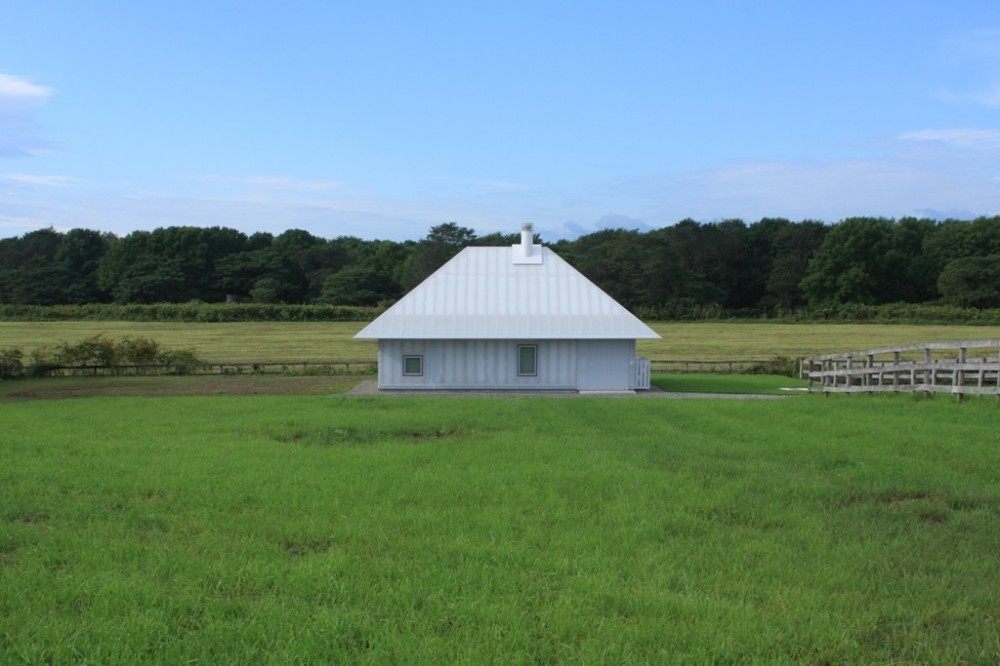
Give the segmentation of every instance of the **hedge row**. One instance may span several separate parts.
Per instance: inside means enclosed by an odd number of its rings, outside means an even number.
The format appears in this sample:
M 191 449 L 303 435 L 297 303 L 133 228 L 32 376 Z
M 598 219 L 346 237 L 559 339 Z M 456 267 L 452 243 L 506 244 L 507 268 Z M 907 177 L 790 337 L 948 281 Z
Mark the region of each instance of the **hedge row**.
M 818 322 L 845 323 L 945 324 L 988 325 L 1000 325 L 1000 308 L 982 309 L 943 305 L 898 303 L 878 305 L 845 304 L 790 311 L 744 310 L 731 310 L 709 306 L 686 307 L 682 306 L 642 307 L 636 309 L 635 314 L 645 321 L 710 321 L 753 320 L 794 323 L 814 323 Z
M 193 303 L 172 304 L 95 304 L 44 306 L 0 304 L 0 320 L 96 320 L 203 322 L 284 321 L 369 321 L 380 313 L 380 309 L 372 307 L 321 305 Z
M 384 310 L 375 307 L 283 304 L 230 304 L 193 302 L 177 304 L 99 304 L 44 306 L 0 304 L 0 320 L 103 320 L 201 322 L 299 321 L 370 321 Z M 792 311 L 730 310 L 714 306 L 673 305 L 636 308 L 635 314 L 645 321 L 697 321 L 760 320 L 787 322 L 888 323 L 1000 325 L 1000 309 L 981 309 L 942 305 L 897 303 L 880 305 L 847 304 Z
M 123 366 L 153 366 L 188 365 L 202 362 L 192 349 L 167 349 L 151 338 L 125 336 L 119 339 L 96 335 L 74 343 L 62 342 L 54 346 L 38 348 L 26 355 L 19 347 L 0 348 L 0 380 L 21 378 L 28 376 L 46 376 L 50 371 L 63 367 L 96 367 L 113 369 Z

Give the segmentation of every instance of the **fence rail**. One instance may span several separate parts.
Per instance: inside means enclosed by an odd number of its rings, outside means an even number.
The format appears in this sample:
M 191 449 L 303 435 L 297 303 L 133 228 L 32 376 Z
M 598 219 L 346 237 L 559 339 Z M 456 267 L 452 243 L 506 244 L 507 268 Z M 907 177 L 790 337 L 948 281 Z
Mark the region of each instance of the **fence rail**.
M 810 390 L 826 393 L 920 392 L 929 395 L 935 393 L 950 393 L 960 399 L 965 395 L 996 395 L 1000 401 L 1000 339 L 921 343 L 823 355 L 802 359 L 799 376 L 809 379 Z M 916 352 L 921 357 L 913 360 L 903 359 L 901 355 Z M 949 352 L 953 352 L 954 356 L 944 356 Z

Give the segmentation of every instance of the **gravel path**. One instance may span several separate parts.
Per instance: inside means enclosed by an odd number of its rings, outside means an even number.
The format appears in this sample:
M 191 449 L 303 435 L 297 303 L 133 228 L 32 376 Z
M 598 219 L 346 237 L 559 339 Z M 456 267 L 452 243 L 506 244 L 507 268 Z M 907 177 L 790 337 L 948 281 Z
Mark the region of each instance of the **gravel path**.
M 605 394 L 598 396 L 591 395 L 583 396 L 576 391 L 551 391 L 485 390 L 378 390 L 376 379 L 368 379 L 360 382 L 344 395 L 362 396 L 381 395 L 407 395 L 469 397 L 508 397 L 531 396 L 568 397 L 610 397 L 656 399 L 712 399 L 735 400 L 783 400 L 789 397 L 784 395 L 730 393 L 710 393 L 666 392 L 654 387 L 650 390 L 633 393 Z

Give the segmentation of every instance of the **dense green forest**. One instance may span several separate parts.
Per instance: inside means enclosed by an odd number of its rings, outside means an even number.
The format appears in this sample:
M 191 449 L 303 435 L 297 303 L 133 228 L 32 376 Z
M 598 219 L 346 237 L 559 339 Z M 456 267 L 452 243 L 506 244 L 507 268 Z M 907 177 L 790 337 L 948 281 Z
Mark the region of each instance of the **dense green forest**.
M 1000 217 L 985 217 L 970 221 L 917 219 L 849 218 L 831 226 L 820 222 L 764 219 L 749 225 L 737 219 L 703 224 L 690 220 L 652 231 L 612 229 L 549 245 L 607 292 L 632 309 L 710 306 L 727 310 L 769 313 L 846 304 L 935 303 L 979 308 L 1000 306 Z M 168 227 L 117 236 L 80 228 L 65 233 L 44 229 L 0 241 L 0 304 L 146 303 L 237 300 L 267 303 L 309 303 L 343 305 L 379 305 L 396 300 L 466 245 L 507 245 L 518 241 L 516 235 L 477 236 L 474 231 L 449 222 L 435 227 L 420 241 L 367 241 L 352 237 L 320 238 L 302 230 L 248 235 L 229 228 Z

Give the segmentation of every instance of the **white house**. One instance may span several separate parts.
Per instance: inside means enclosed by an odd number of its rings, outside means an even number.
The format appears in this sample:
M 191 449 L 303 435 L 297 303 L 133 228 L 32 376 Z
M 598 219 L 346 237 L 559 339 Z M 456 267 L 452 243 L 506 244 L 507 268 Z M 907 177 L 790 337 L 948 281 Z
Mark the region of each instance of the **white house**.
M 532 225 L 523 225 L 520 244 L 509 247 L 467 247 L 364 328 L 355 338 L 378 340 L 378 381 L 380 389 L 466 389 L 567 390 L 613 392 L 649 389 L 650 361 L 635 356 L 635 340 L 661 337 L 548 248 L 533 243 Z

